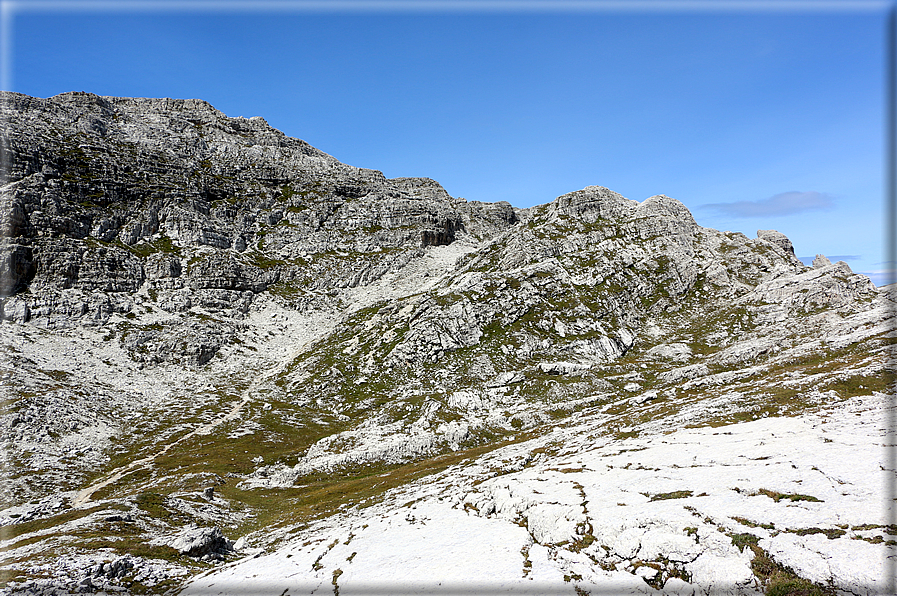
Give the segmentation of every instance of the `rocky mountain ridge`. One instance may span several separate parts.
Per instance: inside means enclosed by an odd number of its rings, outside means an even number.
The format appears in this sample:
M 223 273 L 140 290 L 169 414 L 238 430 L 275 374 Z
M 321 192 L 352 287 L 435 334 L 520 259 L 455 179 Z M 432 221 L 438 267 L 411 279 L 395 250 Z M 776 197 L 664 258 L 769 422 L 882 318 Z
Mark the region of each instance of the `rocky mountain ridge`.
M 508 448 L 514 453 L 502 473 L 519 472 L 589 435 L 614 443 L 662 437 L 670 428 L 747 424 L 766 417 L 799 418 L 853 403 L 890 393 L 888 351 L 893 339 L 893 295 L 823 256 L 806 268 L 783 233 L 759 230 L 757 238 L 700 227 L 682 203 L 661 194 L 636 202 L 596 185 L 529 209 L 454 199 L 435 181 L 423 178 L 386 179 L 380 172 L 348 166 L 256 118 L 228 118 L 201 100 L 111 98 L 76 92 L 44 99 L 3 93 L 4 186 L 0 190 L 3 375 L 4 509 L 1 513 L 8 591 L 67 590 L 90 568 L 78 591 L 176 589 L 186 577 L 235 554 L 224 533 L 243 535 L 240 549 L 276 548 L 286 537 L 339 511 L 389 499 L 423 475 L 469 470 Z M 753 572 L 746 554 L 736 582 L 659 561 L 670 554 L 661 549 L 651 561 L 626 557 L 628 573 L 650 589 L 678 588 L 752 593 L 783 581 L 817 581 L 817 589 L 880 590 L 882 584 L 831 577 Z M 604 540 L 588 530 L 593 518 L 528 527 L 519 507 L 505 516 L 528 528 L 530 545 L 569 554 L 577 536 Z M 859 542 L 890 552 L 892 540 L 851 531 Z M 890 528 L 888 509 L 851 525 Z M 461 500 L 454 506 L 484 514 L 480 501 Z M 597 550 L 586 563 L 599 571 L 606 562 Z M 589 591 L 581 580 L 561 582 Z M 753 557 L 772 557 L 758 546 Z

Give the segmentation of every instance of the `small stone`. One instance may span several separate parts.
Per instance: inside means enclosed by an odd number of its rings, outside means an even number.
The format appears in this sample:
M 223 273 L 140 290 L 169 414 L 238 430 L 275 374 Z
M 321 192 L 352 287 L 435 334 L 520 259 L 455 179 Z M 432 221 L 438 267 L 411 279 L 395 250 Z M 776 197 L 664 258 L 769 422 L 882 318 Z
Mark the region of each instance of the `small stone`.
M 630 403 L 637 405 L 642 404 L 657 398 L 659 393 L 656 391 L 648 391 L 630 399 Z
M 642 566 L 635 569 L 635 574 L 641 577 L 649 580 L 655 578 L 659 572 L 658 570 L 648 566 Z

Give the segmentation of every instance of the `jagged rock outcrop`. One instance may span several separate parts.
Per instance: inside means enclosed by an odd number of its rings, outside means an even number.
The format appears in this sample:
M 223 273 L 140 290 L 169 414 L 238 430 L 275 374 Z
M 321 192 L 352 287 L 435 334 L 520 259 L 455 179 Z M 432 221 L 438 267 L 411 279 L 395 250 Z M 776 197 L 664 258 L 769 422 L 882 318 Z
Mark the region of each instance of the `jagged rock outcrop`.
M 826 256 L 821 254 L 817 254 L 812 263 L 812 268 L 820 268 L 828 266 L 832 264 L 830 260 Z
M 795 255 L 793 246 L 790 240 L 783 234 L 775 230 L 758 230 L 757 237 L 781 248 L 784 252 L 793 256 Z

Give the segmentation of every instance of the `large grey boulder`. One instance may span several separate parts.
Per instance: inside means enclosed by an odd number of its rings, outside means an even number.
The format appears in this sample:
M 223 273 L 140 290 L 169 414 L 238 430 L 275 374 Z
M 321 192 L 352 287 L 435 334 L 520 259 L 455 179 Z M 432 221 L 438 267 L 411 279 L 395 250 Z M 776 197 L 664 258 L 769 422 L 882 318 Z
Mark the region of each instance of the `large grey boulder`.
M 231 550 L 231 542 L 226 539 L 218 527 L 197 527 L 184 530 L 174 537 L 167 541 L 167 545 L 175 549 L 181 554 L 199 558 L 212 554 L 222 554 Z

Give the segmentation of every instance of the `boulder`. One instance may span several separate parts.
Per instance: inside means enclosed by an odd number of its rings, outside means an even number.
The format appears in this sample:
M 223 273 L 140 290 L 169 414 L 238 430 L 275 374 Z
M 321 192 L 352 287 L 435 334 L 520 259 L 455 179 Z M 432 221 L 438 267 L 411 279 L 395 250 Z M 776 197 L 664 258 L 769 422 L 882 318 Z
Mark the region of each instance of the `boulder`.
M 232 548 L 232 544 L 224 536 L 219 527 L 198 527 L 186 529 L 167 542 L 169 546 L 175 549 L 181 554 L 199 558 L 211 554 L 229 552 Z
M 26 323 L 30 318 L 30 311 L 27 302 L 23 299 L 19 297 L 10 297 L 0 304 L 0 318 L 20 323 Z

